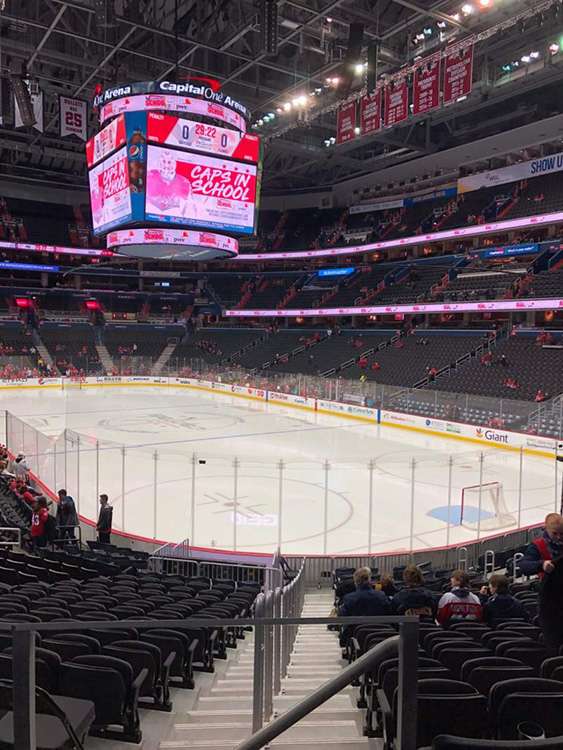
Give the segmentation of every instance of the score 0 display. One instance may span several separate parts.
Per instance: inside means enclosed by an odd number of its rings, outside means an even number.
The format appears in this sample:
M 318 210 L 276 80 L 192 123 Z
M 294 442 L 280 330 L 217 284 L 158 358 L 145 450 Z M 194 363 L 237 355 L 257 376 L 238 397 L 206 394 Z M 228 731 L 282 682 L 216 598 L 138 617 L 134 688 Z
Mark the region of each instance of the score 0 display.
M 205 152 L 254 163 L 258 163 L 260 152 L 260 141 L 257 136 L 246 134 L 220 127 L 164 114 L 148 113 L 147 124 L 147 142 Z

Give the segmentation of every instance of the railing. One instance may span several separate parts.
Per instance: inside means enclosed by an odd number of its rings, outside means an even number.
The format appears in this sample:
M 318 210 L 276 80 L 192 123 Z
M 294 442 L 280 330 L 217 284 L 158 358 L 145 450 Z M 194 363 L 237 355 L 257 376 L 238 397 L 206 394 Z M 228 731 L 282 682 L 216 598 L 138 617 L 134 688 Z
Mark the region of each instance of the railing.
M 0 538 L 0 548 L 4 547 L 8 547 L 17 548 L 21 547 L 21 529 L 12 527 L 0 527 L 0 535 L 9 534 L 13 535 L 13 540 L 4 539 Z
M 262 594 L 256 604 L 256 617 L 252 619 L 208 619 L 204 617 L 185 620 L 127 620 L 128 627 L 145 629 L 156 628 L 190 629 L 197 628 L 255 628 L 252 726 L 253 736 L 239 744 L 239 750 L 251 750 L 263 747 L 265 737 L 271 739 L 279 735 L 381 660 L 399 651 L 399 687 L 398 750 L 416 750 L 416 669 L 418 634 L 418 618 L 412 617 L 299 618 L 304 596 L 304 578 L 299 576 L 287 586 Z M 281 692 L 281 678 L 285 675 L 298 626 L 314 625 L 350 625 L 370 623 L 399 624 L 399 635 L 378 646 L 265 728 L 273 713 L 273 697 Z M 14 663 L 17 667 L 13 673 L 14 715 L 14 750 L 36 750 L 35 663 L 36 633 L 120 629 L 124 625 L 121 621 L 109 622 L 104 620 L 87 622 L 65 621 L 46 623 L 0 623 L 0 633 L 6 631 L 12 634 Z

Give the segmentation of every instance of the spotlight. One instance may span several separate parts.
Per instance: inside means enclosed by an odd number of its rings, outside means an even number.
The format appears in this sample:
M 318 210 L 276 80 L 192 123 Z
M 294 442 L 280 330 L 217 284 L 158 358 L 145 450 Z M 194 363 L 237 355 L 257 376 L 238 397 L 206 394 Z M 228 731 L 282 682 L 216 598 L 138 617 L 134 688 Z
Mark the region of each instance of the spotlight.
M 283 104 L 283 110 L 287 112 L 291 110 L 292 109 L 292 105 L 291 102 L 288 101 Z
M 445 29 L 447 25 L 445 21 L 438 21 L 437 23 L 437 27 L 440 29 Z
M 423 32 L 424 36 L 431 36 L 433 32 L 431 27 L 427 27 L 423 29 Z
M 530 55 L 523 55 L 521 58 L 521 62 L 528 64 L 531 60 L 531 59 Z
M 541 54 L 537 51 L 532 51 L 530 54 L 530 58 L 533 59 L 539 59 L 540 55 Z
M 491 0 L 479 0 L 479 5 L 484 8 L 486 8 L 490 6 L 491 4 Z
M 474 13 L 474 8 L 471 4 L 467 3 L 466 3 L 462 6 L 461 10 L 464 15 L 470 15 Z
M 356 126 L 354 129 L 354 134 L 357 136 L 359 136 L 361 132 L 361 128 Z
M 356 75 L 360 75 L 363 73 L 364 69 L 364 64 L 362 63 L 356 63 L 354 66 L 354 71 Z

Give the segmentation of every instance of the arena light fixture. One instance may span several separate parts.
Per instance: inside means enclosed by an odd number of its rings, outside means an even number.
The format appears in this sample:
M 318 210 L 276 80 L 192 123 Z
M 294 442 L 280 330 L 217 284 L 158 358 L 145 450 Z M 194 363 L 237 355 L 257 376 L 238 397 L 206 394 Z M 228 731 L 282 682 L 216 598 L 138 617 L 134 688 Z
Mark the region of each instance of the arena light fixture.
M 285 112 L 289 112 L 292 108 L 292 103 L 288 101 L 283 104 L 283 109 Z
M 356 75 L 360 75 L 363 74 L 365 68 L 363 63 L 356 63 L 354 67 L 354 71 Z
M 521 58 L 521 62 L 525 63 L 526 64 L 530 63 L 531 59 L 530 55 L 523 55 Z
M 461 10 L 463 14 L 463 15 L 468 16 L 473 14 L 475 9 L 474 9 L 473 5 L 472 5 L 468 3 L 463 4 Z

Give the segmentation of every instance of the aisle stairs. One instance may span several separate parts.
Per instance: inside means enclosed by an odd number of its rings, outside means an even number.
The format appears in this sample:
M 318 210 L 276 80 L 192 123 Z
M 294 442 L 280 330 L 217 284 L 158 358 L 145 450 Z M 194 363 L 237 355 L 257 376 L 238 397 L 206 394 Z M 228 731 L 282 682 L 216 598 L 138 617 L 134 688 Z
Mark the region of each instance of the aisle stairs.
M 178 343 L 178 339 L 174 339 L 173 342 L 169 342 L 165 347 L 153 365 L 151 372 L 151 375 L 156 376 L 160 375 L 163 369 L 167 364 Z
M 110 376 L 115 366 L 109 351 L 104 343 L 98 342 L 95 346 L 99 359 L 103 366 L 106 372 Z
M 209 688 L 201 688 L 193 709 L 182 715 L 176 713 L 175 722 L 169 736 L 159 744 L 159 750 L 234 750 L 239 742 L 250 736 L 252 721 L 254 642 L 253 635 L 247 633 L 246 640 L 240 641 L 236 652 L 229 650 L 229 659 L 222 674 L 218 673 Z M 347 750 L 380 750 L 383 741 L 376 739 L 367 739 L 362 736 L 362 712 L 356 708 L 357 689 L 349 686 L 284 733 L 269 746 L 287 750 L 333 750 L 338 747 Z M 299 626 L 286 679 L 282 679 L 282 692 L 274 698 L 274 719 L 300 701 L 344 667 L 337 633 L 330 631 L 323 625 Z M 302 617 L 328 616 L 332 607 L 332 590 L 316 590 L 306 594 Z

